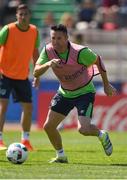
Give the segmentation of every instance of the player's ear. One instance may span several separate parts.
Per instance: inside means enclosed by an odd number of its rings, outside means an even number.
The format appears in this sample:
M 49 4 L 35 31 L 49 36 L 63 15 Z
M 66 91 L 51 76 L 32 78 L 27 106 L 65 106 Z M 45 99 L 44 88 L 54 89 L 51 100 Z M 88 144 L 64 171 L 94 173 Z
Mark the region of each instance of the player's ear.
M 67 41 L 69 37 L 67 33 L 66 36 Z
M 65 35 L 65 36 L 68 41 L 69 36 L 68 38 L 68 34 Z
M 16 21 L 18 18 L 18 16 L 16 12 Z

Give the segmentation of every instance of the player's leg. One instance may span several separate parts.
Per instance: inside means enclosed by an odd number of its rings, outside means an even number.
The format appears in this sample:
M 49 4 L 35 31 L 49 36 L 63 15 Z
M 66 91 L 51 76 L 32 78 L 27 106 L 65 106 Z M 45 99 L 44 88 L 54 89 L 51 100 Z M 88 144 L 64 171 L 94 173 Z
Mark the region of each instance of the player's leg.
M 99 134 L 99 129 L 93 124 L 91 124 L 91 118 L 82 116 L 78 116 L 78 131 L 82 134 L 86 136 L 98 136 Z
M 32 112 L 32 103 L 21 103 L 22 107 L 23 111 L 22 109 L 21 119 L 21 123 L 23 130 L 23 131 L 28 132 L 30 131 L 31 126 Z
M 58 130 L 57 131 L 57 127 L 62 121 L 65 117 L 65 116 L 59 113 L 55 112 L 51 110 L 49 110 L 46 121 L 44 125 L 44 129 L 46 132 L 50 140 L 50 141 L 55 149 L 57 150 L 62 149 L 62 142 L 60 134 Z
M 26 80 L 19 80 L 15 81 L 14 79 L 13 84 L 13 90 L 12 94 L 13 96 L 14 102 L 20 102 L 22 106 L 22 110 L 21 119 L 22 130 L 21 143 L 22 143 L 26 146 L 28 150 L 32 151 L 33 149 L 32 145 L 30 143 L 29 138 L 31 126 L 32 114 L 32 94 L 31 85 L 28 79 Z
M 55 158 L 50 161 L 51 163 L 54 162 L 66 163 L 68 162 L 64 152 L 62 144 L 62 140 L 59 132 L 57 128 L 57 127 L 64 119 L 69 112 L 72 107 L 69 103 L 67 99 L 58 94 L 56 94 L 52 100 L 51 102 L 51 106 L 47 116 L 47 118 L 44 125 L 44 129 L 46 132 L 48 136 L 51 143 L 56 151 L 56 158 Z
M 109 137 L 108 133 L 102 130 L 99 130 L 95 125 L 91 123 L 93 107 L 94 99 L 94 95 L 92 93 L 88 93 L 90 94 L 87 94 L 80 98 L 80 104 L 79 102 L 77 103 L 78 115 L 79 118 L 77 119 L 79 120 L 78 125 L 78 129 L 81 134 L 88 136 L 97 136 L 101 142 L 105 152 L 108 156 L 112 154 L 113 149 L 112 144 Z
M 79 118 L 78 129 L 81 134 L 87 136 L 97 136 L 99 139 L 103 147 L 106 154 L 106 155 L 110 156 L 112 154 L 113 148 L 113 147 L 108 134 L 107 132 L 103 130 L 99 130 L 96 126 L 90 123 L 91 121 L 91 119 L 86 117 L 86 118 L 82 116 L 79 116 Z
M 57 127 L 62 121 L 65 117 L 65 116 L 59 113 L 55 112 L 51 110 L 49 110 L 46 121 L 44 125 L 44 129 L 47 134 L 50 141 L 56 151 L 56 158 L 54 158 L 49 162 L 53 163 L 51 162 L 57 162 L 57 161 L 62 163 L 63 161 L 63 163 L 67 162 L 67 158 L 66 157 L 63 149 L 62 140 L 59 132 L 57 128 Z
M 21 102 L 22 106 L 23 111 L 22 109 L 21 120 L 22 132 L 21 143 L 25 145 L 29 151 L 32 151 L 33 149 L 32 145 L 31 145 L 29 137 L 30 133 L 31 126 L 32 114 L 32 103 L 22 103 Z
M 93 106 L 95 95 L 94 93 L 88 93 L 86 94 L 81 96 L 75 100 L 78 113 L 78 129 L 80 133 L 84 135 L 88 135 L 97 136 L 99 134 L 99 130 L 95 125 L 91 124 L 92 113 L 93 111 Z
M 0 150 L 4 150 L 7 149 L 6 145 L 4 144 L 3 137 L 3 131 L 5 120 L 5 116 L 7 109 L 8 103 L 8 99 L 1 99 L 0 97 Z
M 7 110 L 9 98 L 11 90 L 11 80 L 8 78 L 2 75 L 0 77 L 0 150 L 4 150 L 7 149 L 7 148 L 4 143 L 3 140 L 3 130 L 5 122 L 5 115 Z

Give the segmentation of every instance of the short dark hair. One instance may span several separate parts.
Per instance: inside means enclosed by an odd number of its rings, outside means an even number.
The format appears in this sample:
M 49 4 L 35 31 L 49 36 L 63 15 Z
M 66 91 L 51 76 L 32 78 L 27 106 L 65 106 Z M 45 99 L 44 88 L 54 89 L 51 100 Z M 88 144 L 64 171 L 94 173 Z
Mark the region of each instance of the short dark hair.
M 59 25 L 55 25 L 51 26 L 51 30 L 58 31 L 60 31 L 66 34 L 68 33 L 67 30 L 66 26 L 62 24 L 57 24 Z
M 17 13 L 19 9 L 20 10 L 25 9 L 28 10 L 30 13 L 30 10 L 27 5 L 28 4 L 19 4 L 19 5 L 16 10 Z

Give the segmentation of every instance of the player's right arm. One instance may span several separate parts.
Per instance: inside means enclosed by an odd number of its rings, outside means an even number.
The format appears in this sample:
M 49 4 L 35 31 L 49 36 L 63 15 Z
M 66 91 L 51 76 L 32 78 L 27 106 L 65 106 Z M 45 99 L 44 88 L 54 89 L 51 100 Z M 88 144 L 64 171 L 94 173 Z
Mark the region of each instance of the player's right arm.
M 8 35 L 8 32 L 9 30 L 7 25 L 5 25 L 0 31 L 0 50 L 2 46 L 6 44 L 7 39 Z M 1 76 L 1 71 L 0 73 L 0 78 Z
M 45 50 L 45 46 L 42 50 L 41 54 L 40 54 L 39 58 L 36 63 L 33 74 L 35 77 L 38 77 L 43 74 L 51 67 L 51 68 L 55 67 L 59 67 L 60 65 L 60 59 L 55 59 L 49 60 L 47 54 Z
M 0 47 L 5 44 L 6 44 L 7 39 L 8 35 L 8 32 L 9 30 L 7 25 L 6 25 L 1 29 L 0 34 Z
M 34 68 L 33 75 L 36 77 L 38 77 L 43 74 L 47 71 L 49 67 L 48 62 L 48 57 L 46 53 L 45 46 L 42 50 L 40 55 L 36 63 Z

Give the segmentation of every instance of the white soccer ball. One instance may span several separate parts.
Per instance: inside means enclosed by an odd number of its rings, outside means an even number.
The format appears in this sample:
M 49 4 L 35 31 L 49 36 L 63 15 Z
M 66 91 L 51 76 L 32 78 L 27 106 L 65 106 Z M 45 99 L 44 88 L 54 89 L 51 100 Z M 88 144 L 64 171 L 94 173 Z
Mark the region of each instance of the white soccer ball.
M 24 147 L 26 146 L 20 143 L 13 143 L 11 144 L 10 144 L 6 152 L 6 156 L 9 161 L 14 164 L 21 164 L 25 162 L 28 156 L 28 151 L 26 147 Z

